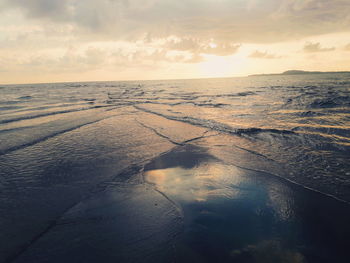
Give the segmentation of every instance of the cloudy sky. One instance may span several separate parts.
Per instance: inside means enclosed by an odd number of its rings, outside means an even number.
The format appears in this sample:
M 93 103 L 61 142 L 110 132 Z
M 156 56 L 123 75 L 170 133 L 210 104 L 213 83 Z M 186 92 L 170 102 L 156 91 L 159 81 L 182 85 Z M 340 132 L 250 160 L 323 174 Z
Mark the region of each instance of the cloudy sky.
M 279 72 L 290 69 L 334 71 L 341 70 L 350 70 L 350 0 L 344 0 L 0 0 L 0 83 L 23 83 L 69 81 L 186 78 L 242 76 L 247 74 Z

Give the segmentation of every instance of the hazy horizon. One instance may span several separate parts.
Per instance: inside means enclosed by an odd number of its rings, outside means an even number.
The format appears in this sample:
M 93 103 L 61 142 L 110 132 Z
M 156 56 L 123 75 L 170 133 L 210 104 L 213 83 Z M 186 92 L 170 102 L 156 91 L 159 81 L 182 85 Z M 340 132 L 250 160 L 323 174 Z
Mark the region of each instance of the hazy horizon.
M 282 72 L 291 69 L 314 71 L 350 71 L 350 63 L 348 59 L 350 52 L 350 3 L 343 0 L 330 1 L 326 0 L 285 0 L 281 1 L 269 0 L 236 0 L 232 1 L 226 0 L 189 0 L 181 2 L 170 0 L 148 0 L 140 2 L 135 0 L 90 0 L 86 1 L 70 0 L 0 0 L 0 83 L 4 84 L 97 81 L 148 80 L 209 78 L 228 77 L 239 77 L 255 74 L 265 74 Z
M 0 85 L 28 85 L 43 84 L 66 83 L 82 83 L 105 82 L 126 82 L 149 81 L 160 81 L 183 80 L 189 80 L 212 79 L 219 79 L 242 78 L 258 76 L 262 76 L 267 75 L 265 76 L 274 75 L 283 75 L 284 72 L 289 71 L 303 71 L 305 70 L 296 70 L 292 69 L 294 70 L 288 70 L 281 72 L 254 73 L 247 75 L 232 76 L 218 77 L 213 77 L 191 78 L 174 78 L 152 79 L 122 79 L 118 80 L 114 79 L 108 80 L 85 80 L 73 81 L 67 80 L 63 81 L 41 82 L 34 82 L 12 83 L 0 83 Z M 311 70 L 309 71 L 305 71 L 307 73 L 331 73 L 329 74 L 336 73 L 350 73 L 350 69 L 349 71 L 315 71 Z

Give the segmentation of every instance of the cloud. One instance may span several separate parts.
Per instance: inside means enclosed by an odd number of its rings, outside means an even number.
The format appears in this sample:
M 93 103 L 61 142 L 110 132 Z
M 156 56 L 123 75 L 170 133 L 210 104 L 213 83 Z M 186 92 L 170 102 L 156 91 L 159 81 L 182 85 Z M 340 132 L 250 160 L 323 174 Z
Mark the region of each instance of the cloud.
M 202 53 L 215 55 L 220 56 L 226 56 L 231 55 L 237 52 L 241 45 L 238 44 L 221 42 L 222 43 L 210 43 L 202 48 L 200 51 Z
M 175 63 L 197 63 L 202 61 L 205 59 L 198 53 L 191 53 L 186 51 L 174 52 L 168 51 L 167 49 L 161 48 L 160 49 L 156 49 L 150 52 L 144 51 L 146 50 L 141 50 L 137 52 L 131 54 L 129 61 L 130 62 L 136 64 L 141 64 L 145 62 L 158 63 L 166 62 Z
M 321 47 L 320 43 L 316 43 L 308 42 L 304 45 L 303 50 L 305 52 L 311 53 L 318 52 L 325 52 L 334 51 L 335 49 L 335 47 L 333 47 L 325 48 Z
M 81 30 L 87 30 L 96 33 L 111 32 L 116 29 L 118 29 L 121 21 L 120 12 L 122 10 L 121 6 L 125 5 L 129 1 L 117 0 L 86 0 L 82 1 L 78 0 L 33 0 L 29 1 L 25 0 L 4 0 L 6 4 L 5 7 L 10 8 L 14 8 L 21 11 L 26 16 L 31 19 L 45 23 L 49 22 L 59 24 L 70 24 Z
M 105 48 L 90 46 L 85 48 L 72 46 L 63 51 L 55 53 L 50 51 L 33 51 L 29 53 L 18 55 L 14 57 L 13 54 L 0 54 L 0 65 L 6 65 L 6 67 L 0 68 L 0 71 L 13 72 L 31 72 L 50 73 L 76 73 L 99 69 L 118 70 L 118 71 L 130 68 L 135 68 L 140 69 L 160 66 L 164 63 L 181 63 L 190 64 L 200 62 L 204 60 L 201 54 L 184 51 L 178 51 L 172 52 L 166 49 L 162 48 L 151 49 L 142 47 L 138 47 L 127 50 L 121 47 L 113 48 Z
M 23 0 L 5 0 L 5 4 L 7 3 L 8 6 L 18 7 L 22 9 L 28 15 L 32 17 L 49 17 L 52 19 L 58 19 L 58 18 L 63 20 L 66 16 L 68 12 L 68 6 L 69 0 L 33 0 L 29 1 Z
M 193 52 L 199 50 L 201 47 L 200 41 L 199 39 L 187 38 L 183 38 L 181 39 L 171 39 L 165 43 L 165 47 L 172 50 L 187 51 L 191 51 Z
M 19 66 L 19 70 L 39 70 L 43 72 L 72 72 L 70 71 L 78 72 L 90 70 L 99 68 L 102 65 L 107 65 L 110 58 L 109 53 L 103 50 L 93 47 L 89 47 L 85 50 L 81 51 L 72 47 L 67 49 L 65 53 L 61 55 L 52 54 L 51 56 L 45 53 L 35 53 L 30 56 L 22 61 L 23 62 L 16 65 Z
M 255 51 L 249 55 L 250 58 L 267 59 L 277 59 L 282 57 L 280 56 L 276 56 L 278 55 L 268 53 L 267 51 L 263 52 L 257 50 Z
M 215 42 L 212 40 L 203 40 L 191 38 L 176 38 L 168 40 L 165 44 L 164 47 L 170 50 L 187 51 L 192 53 L 201 54 L 207 54 L 221 56 L 226 56 L 231 55 L 237 52 L 241 45 L 230 42 L 225 42 L 223 41 L 219 42 Z
M 237 43 L 248 43 L 277 42 L 311 35 L 347 31 L 350 25 L 350 3 L 345 0 L 283 0 L 279 1 L 273 0 L 258 0 L 242 1 L 222 0 L 218 1 L 210 0 L 189 0 L 185 1 L 167 0 L 143 0 L 142 4 L 137 0 L 23 0 L 4 0 L 6 4 L 1 9 L 12 8 L 18 9 L 29 18 L 42 22 L 43 27 L 47 22 L 54 23 L 68 24 L 75 27 L 77 32 L 82 35 L 88 35 L 92 38 L 97 36 L 112 39 L 138 39 L 141 35 L 149 33 L 156 38 L 165 38 L 172 34 L 181 38 L 192 37 L 203 40 L 212 38 L 221 41 L 229 41 Z
M 31 70 L 41 76 L 43 72 L 79 72 L 91 70 L 119 72 L 124 68 L 132 68 L 136 73 L 138 68 L 141 73 L 145 67 L 152 68 L 159 67 L 164 72 L 173 66 L 185 71 L 187 76 L 201 72 L 200 66 L 191 64 L 218 59 L 221 61 L 228 60 L 232 74 L 264 69 L 262 65 L 269 64 L 271 72 L 280 67 L 279 57 L 294 67 L 294 61 L 303 60 L 305 68 L 320 67 L 319 61 L 310 60 L 301 53 L 296 52 L 300 43 L 306 43 L 303 52 L 322 52 L 335 50 L 332 46 L 339 45 L 339 50 L 350 49 L 349 45 L 345 48 L 347 35 L 350 30 L 350 4 L 348 0 L 189 0 L 182 1 L 171 0 L 0 0 L 0 59 L 4 70 L 13 72 L 13 76 L 20 76 L 19 72 Z M 246 51 L 251 52 L 249 57 L 256 59 L 248 61 L 255 67 L 243 67 Z M 237 54 L 237 62 L 224 57 Z M 282 57 L 278 55 L 294 52 L 294 56 Z M 319 43 L 335 43 L 324 47 Z M 306 42 L 309 38 L 316 42 Z M 324 67 L 330 67 L 327 62 Z M 266 52 L 265 48 L 273 53 Z

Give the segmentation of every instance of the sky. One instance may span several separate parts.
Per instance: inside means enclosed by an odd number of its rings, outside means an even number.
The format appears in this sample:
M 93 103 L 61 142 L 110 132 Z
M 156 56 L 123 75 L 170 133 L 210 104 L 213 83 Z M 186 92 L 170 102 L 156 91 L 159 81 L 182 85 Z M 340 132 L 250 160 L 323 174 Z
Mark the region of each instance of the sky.
M 326 71 L 341 71 L 350 70 L 350 0 L 345 0 L 0 0 L 0 83 L 27 83 L 73 81 L 93 81 L 228 77 L 240 76 L 263 73 L 276 73 L 292 69 Z

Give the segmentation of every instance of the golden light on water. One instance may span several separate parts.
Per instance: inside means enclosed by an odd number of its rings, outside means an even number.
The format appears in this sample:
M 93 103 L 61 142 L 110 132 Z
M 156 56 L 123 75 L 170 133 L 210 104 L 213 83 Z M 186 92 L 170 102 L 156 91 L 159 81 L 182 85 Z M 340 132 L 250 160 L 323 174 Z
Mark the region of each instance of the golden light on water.
M 216 196 L 217 197 L 228 197 L 232 198 L 237 195 L 239 195 L 239 190 L 227 186 L 231 184 L 238 184 L 245 180 L 240 175 L 239 171 L 232 167 L 228 167 L 213 163 L 200 166 L 193 169 L 186 169 L 179 167 L 150 170 L 145 172 L 145 177 L 148 182 L 153 184 L 161 191 L 185 201 L 207 201 L 208 198 Z

